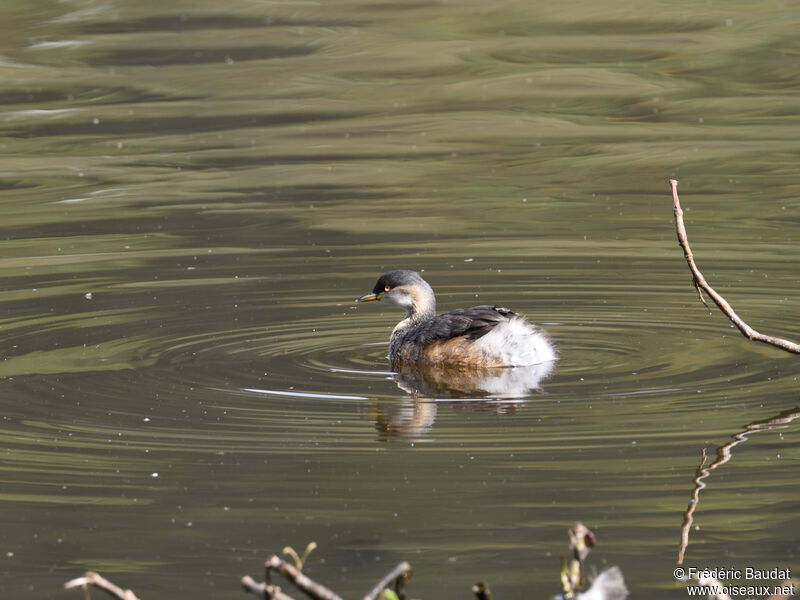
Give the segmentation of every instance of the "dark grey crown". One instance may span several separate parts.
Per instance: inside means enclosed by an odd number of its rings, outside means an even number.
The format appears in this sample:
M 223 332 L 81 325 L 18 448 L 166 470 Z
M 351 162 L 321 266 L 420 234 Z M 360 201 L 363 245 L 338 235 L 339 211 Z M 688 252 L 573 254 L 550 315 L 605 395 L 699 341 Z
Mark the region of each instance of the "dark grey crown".
M 377 294 L 385 291 L 388 286 L 391 289 L 404 285 L 423 285 L 426 283 L 417 272 L 409 270 L 404 270 L 400 269 L 387 272 L 381 275 L 377 281 L 373 289 L 373 293 Z

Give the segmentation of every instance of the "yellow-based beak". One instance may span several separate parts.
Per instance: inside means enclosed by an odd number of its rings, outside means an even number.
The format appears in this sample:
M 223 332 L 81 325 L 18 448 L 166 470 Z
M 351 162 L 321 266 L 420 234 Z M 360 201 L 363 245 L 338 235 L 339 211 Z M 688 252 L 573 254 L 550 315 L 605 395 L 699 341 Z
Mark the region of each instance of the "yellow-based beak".
M 378 294 L 374 293 L 370 293 L 357 298 L 356 298 L 355 302 L 362 302 L 379 301 L 384 294 L 383 292 Z

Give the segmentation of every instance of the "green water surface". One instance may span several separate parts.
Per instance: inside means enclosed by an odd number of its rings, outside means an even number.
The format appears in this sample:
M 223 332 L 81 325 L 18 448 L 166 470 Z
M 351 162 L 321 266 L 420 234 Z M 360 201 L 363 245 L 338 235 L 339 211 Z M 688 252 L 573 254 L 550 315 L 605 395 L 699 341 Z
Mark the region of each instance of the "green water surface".
M 526 2 L 259 1 L 5 0 L 0 11 L 0 590 L 8 598 L 81 598 L 61 585 L 91 568 L 146 600 L 241 598 L 240 576 L 262 577 L 264 559 L 288 545 L 319 544 L 305 571 L 345 597 L 360 597 L 401 559 L 413 564 L 413 598 L 466 598 L 476 580 L 487 580 L 498 600 L 553 597 L 569 528 L 578 519 L 597 534 L 589 570 L 618 565 L 634 598 L 682 598 L 687 592 L 673 577 L 688 505 L 684 566 L 794 569 L 800 574 L 798 357 L 745 340 L 720 313 L 700 305 L 674 234 L 668 179 L 677 177 L 695 257 L 707 278 L 751 325 L 766 333 L 800 339 L 799 248 L 800 230 L 800 2 Z M 419 269 L 436 290 L 440 309 L 499 302 L 545 326 L 561 349 L 559 364 L 536 383 L 469 381 L 389 371 L 386 341 L 401 314 L 379 305 L 353 304 L 386 269 Z

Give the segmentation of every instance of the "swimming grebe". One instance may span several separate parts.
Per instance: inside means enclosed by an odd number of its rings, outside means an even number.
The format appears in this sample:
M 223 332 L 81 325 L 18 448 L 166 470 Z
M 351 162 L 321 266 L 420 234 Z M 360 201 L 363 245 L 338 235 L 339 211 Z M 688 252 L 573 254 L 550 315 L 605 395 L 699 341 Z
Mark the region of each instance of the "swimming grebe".
M 357 298 L 358 302 L 378 301 L 405 309 L 407 314 L 392 331 L 389 347 L 389 358 L 392 362 L 409 363 L 420 362 L 448 366 L 481 368 L 522 366 L 533 365 L 555 360 L 558 356 L 555 346 L 546 332 L 506 308 L 492 305 L 483 305 L 453 310 L 436 316 L 435 311 L 435 297 L 431 286 L 416 272 L 408 270 L 392 270 L 380 276 L 372 292 Z

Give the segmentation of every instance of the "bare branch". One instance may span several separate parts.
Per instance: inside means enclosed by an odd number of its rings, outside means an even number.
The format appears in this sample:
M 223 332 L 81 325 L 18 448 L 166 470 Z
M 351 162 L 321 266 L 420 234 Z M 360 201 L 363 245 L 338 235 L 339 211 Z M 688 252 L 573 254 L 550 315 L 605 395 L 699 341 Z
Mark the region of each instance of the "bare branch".
M 697 267 L 689 244 L 683 219 L 683 211 L 680 204 L 677 190 L 678 180 L 670 179 L 673 198 L 677 237 L 693 277 L 693 282 L 703 303 L 707 306 L 701 292 L 705 292 L 740 331 L 743 335 L 749 339 L 771 345 L 792 353 L 800 354 L 800 344 L 788 340 L 759 333 L 738 316 L 729 303 L 709 285 Z
M 377 600 L 384 589 L 390 586 L 394 581 L 399 583 L 409 579 L 411 572 L 411 567 L 409 563 L 404 561 L 400 563 L 389 573 L 383 578 L 365 595 L 364 600 Z
M 309 596 L 313 600 L 342 600 L 335 592 L 310 579 L 294 566 L 286 562 L 276 555 L 273 555 L 266 563 L 266 567 L 268 571 L 276 571 L 288 579 L 299 589 Z
M 251 593 L 264 600 L 293 600 L 291 597 L 283 593 L 279 587 L 265 583 L 258 583 L 249 576 L 244 576 L 241 581 L 241 584 L 244 590 Z
M 69 581 L 64 584 L 65 589 L 71 589 L 77 587 L 87 590 L 89 586 L 94 586 L 104 591 L 111 596 L 120 600 L 139 600 L 131 590 L 120 588 L 95 572 L 87 571 L 84 576 Z

